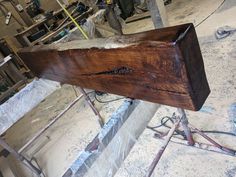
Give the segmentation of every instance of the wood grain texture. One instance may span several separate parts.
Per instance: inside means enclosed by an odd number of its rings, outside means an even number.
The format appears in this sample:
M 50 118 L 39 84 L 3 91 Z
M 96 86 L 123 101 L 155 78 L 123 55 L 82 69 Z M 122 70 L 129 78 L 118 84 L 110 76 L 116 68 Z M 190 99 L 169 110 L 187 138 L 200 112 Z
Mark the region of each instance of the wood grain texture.
M 210 92 L 204 69 L 203 61 L 194 26 L 190 24 L 181 25 L 149 31 L 130 35 L 118 36 L 105 39 L 96 39 L 87 41 L 83 40 L 65 43 L 31 47 L 20 50 L 19 54 L 23 60 L 28 66 L 37 76 L 61 82 L 101 91 L 149 101 L 181 108 L 193 110 L 199 110 L 202 106 Z

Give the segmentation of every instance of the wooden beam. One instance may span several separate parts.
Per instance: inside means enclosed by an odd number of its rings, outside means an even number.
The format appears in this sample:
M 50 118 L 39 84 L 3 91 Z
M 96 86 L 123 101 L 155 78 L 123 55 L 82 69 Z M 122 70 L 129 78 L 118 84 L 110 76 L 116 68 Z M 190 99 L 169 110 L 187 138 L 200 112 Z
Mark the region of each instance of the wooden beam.
M 157 103 L 193 110 L 199 110 L 206 99 L 210 91 L 205 74 L 203 61 L 195 30 L 193 24 L 186 24 L 173 27 L 164 28 L 136 34 L 112 37 L 107 39 L 96 39 L 87 41 L 83 40 L 65 43 L 31 47 L 23 49 L 18 53 L 28 66 L 37 76 L 61 82 L 110 93 L 121 95 L 132 98 L 140 99 Z

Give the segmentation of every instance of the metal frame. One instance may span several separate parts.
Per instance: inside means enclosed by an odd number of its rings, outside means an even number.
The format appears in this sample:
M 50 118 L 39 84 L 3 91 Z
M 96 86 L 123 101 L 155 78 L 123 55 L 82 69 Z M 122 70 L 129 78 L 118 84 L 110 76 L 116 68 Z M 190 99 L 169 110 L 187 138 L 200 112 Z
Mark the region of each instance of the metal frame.
M 96 108 L 95 109 L 94 105 L 88 95 L 85 91 L 84 89 L 79 87 L 79 91 L 80 90 L 82 94 L 79 96 L 72 102 L 59 114 L 43 128 L 36 133 L 30 140 L 17 151 L 13 148 L 1 137 L 0 138 L 0 146 L 2 146 L 8 153 L 12 154 L 15 158 L 21 162 L 26 166 L 34 173 L 38 176 L 41 177 L 41 176 L 45 176 L 42 171 L 42 170 L 37 163 L 36 167 L 32 162 L 33 158 L 30 160 L 28 160 L 23 154 L 22 156 L 22 152 L 30 146 L 36 140 L 47 130 L 57 121 L 72 107 L 83 97 L 85 97 L 85 100 L 98 118 L 99 125 L 102 127 L 103 127 L 104 123 L 102 118 L 100 114 Z
M 189 125 L 187 117 L 185 111 L 182 109 L 178 108 L 178 112 L 180 115 L 172 118 L 176 120 L 175 122 L 169 131 L 163 144 L 161 147 L 161 148 L 156 155 L 149 168 L 145 176 L 146 177 L 151 177 L 152 174 L 155 168 L 162 156 L 170 141 L 173 136 L 174 132 L 178 129 L 179 125 L 183 128 L 185 134 L 187 139 L 187 145 L 190 146 L 199 148 L 205 150 L 209 150 L 215 152 L 220 152 L 228 155 L 235 156 L 236 156 L 236 150 L 231 149 L 221 145 L 211 138 L 205 134 L 200 130 L 191 125 Z M 204 138 L 212 144 L 212 145 L 205 144 L 194 141 L 191 131 L 191 129 L 195 131 Z M 218 151 L 212 148 L 210 149 L 207 148 L 210 147 L 219 148 L 217 149 L 221 151 Z M 180 143 L 178 144 L 182 144 L 184 143 Z
M 0 137 L 0 145 L 4 148 L 10 153 L 18 160 L 24 164 L 26 166 L 33 172 L 40 177 L 41 177 L 42 172 L 40 168 L 41 167 L 35 167 L 37 166 L 33 165 L 33 163 L 21 154 L 19 153 L 15 150 L 8 144 L 6 142 L 3 138 Z

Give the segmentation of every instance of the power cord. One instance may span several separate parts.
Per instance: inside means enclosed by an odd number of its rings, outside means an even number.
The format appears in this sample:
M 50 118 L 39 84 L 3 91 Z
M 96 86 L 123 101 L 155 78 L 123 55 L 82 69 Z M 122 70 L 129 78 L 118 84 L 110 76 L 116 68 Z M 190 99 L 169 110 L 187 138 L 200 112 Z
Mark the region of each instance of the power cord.
M 106 101 L 98 99 L 98 97 L 96 96 L 98 96 L 97 92 L 95 92 L 95 96 L 94 97 L 97 102 L 105 104 L 106 103 L 108 103 L 116 101 L 127 98 L 125 97 L 123 97 L 115 99 L 109 100 L 104 100 Z
M 98 99 L 97 95 L 98 96 L 101 96 L 105 94 L 103 92 L 95 91 L 91 91 L 86 93 L 87 95 L 88 93 L 88 95 L 92 93 L 95 93 L 94 97 L 97 102 L 105 104 L 108 103 L 116 101 L 123 99 L 127 98 L 126 97 L 116 98 L 118 99 L 106 100 L 105 101 Z M 76 89 L 76 86 L 72 86 L 72 88 L 74 92 L 76 97 L 80 96 L 79 95 Z
M 204 19 L 196 25 L 195 24 L 195 28 L 196 28 L 200 25 L 210 17 L 224 4 L 226 0 L 224 0 L 215 10 Z
M 165 127 L 169 129 L 172 128 L 166 124 L 169 122 L 173 124 L 174 122 L 173 118 L 168 116 L 164 116 L 166 117 L 162 117 L 161 122 L 159 125 L 151 127 L 152 126 L 147 126 L 147 128 L 155 132 L 160 134 L 160 131 L 156 130 L 162 127 Z M 221 131 L 213 130 L 204 130 L 200 132 L 211 134 L 222 134 L 230 136 L 236 136 L 236 134 L 234 133 Z M 184 131 L 178 130 L 176 130 L 174 134 L 175 135 L 179 135 L 183 137 L 185 140 L 186 138 Z M 198 132 L 195 131 L 192 131 L 190 132 L 194 134 Z

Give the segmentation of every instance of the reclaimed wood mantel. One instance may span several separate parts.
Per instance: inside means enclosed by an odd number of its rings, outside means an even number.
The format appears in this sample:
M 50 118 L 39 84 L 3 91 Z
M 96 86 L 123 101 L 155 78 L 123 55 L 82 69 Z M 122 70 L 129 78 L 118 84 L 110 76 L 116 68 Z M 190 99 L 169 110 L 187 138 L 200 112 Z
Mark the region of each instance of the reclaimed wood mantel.
M 204 65 L 198 41 L 194 27 L 191 23 L 182 25 L 149 31 L 135 34 L 105 38 L 89 40 L 71 41 L 71 42 L 37 46 L 26 48 L 19 51 L 19 55 L 36 76 L 61 82 L 101 91 L 125 96 L 129 97 L 191 110 L 199 110 L 202 106 L 210 92 L 204 69 Z

